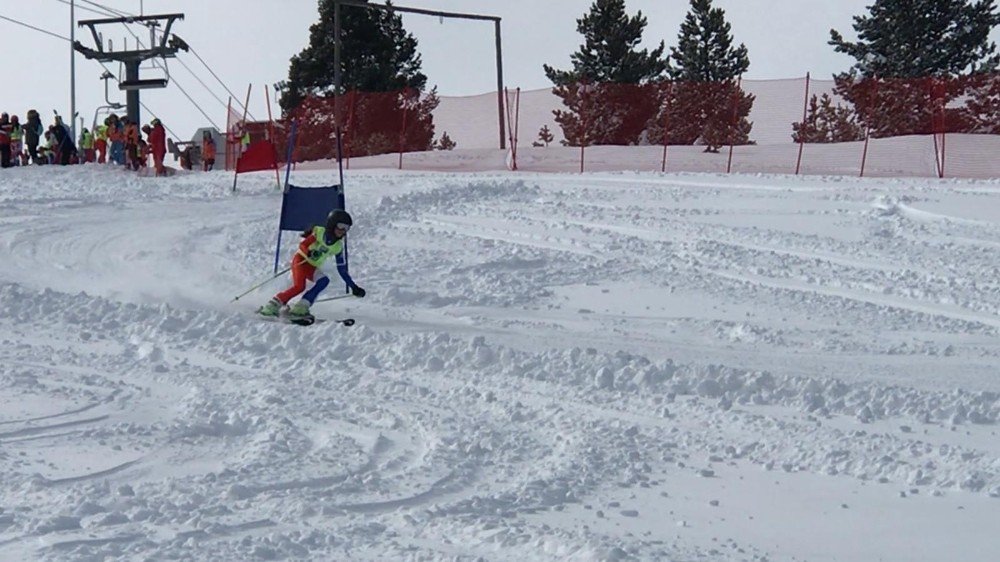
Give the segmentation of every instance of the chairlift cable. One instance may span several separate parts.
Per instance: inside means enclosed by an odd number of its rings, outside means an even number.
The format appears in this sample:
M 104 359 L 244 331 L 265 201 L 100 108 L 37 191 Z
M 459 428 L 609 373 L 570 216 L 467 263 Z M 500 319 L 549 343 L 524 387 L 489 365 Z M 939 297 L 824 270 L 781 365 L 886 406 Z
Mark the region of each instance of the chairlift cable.
M 173 84 L 177 87 L 193 106 L 197 108 L 200 113 L 204 116 L 213 127 L 219 130 L 218 126 L 179 83 L 175 77 L 170 79 Z M 136 33 L 131 30 L 125 22 L 121 23 L 126 29 L 136 40 L 138 47 L 146 48 L 141 38 Z M 166 72 L 166 67 L 158 62 L 156 58 L 152 58 L 151 63 L 154 67 L 158 66 Z M 87 3 L 98 6 L 106 9 L 110 8 L 91 2 Z M 121 17 L 135 17 L 125 13 Z M 201 80 L 196 76 L 194 77 L 200 81 Z M 213 93 L 212 95 L 218 99 Z
M 221 130 L 218 126 L 192 98 L 176 80 L 177 79 L 170 79 L 174 84 L 184 95 L 199 111 L 216 129 Z
M 250 113 L 249 109 L 245 107 L 242 101 L 240 101 L 239 96 L 235 95 L 204 60 L 197 53 L 194 48 L 189 45 L 189 50 L 208 70 L 212 76 L 216 79 L 239 106 L 245 110 L 251 119 L 256 120 L 252 113 Z
M 57 34 L 46 30 L 6 16 L 0 15 L 0 19 L 6 20 L 18 25 L 52 36 L 65 41 L 70 42 L 70 39 L 66 37 Z
M 78 1 L 103 9 L 111 14 L 116 17 L 138 17 L 134 14 L 130 14 L 126 12 L 112 8 L 108 6 L 96 3 L 89 0 L 78 0 Z
M 116 17 L 116 15 L 110 12 L 102 11 L 92 8 L 90 8 L 76 4 L 74 7 L 77 9 L 90 12 L 99 15 L 107 17 Z M 56 0 L 56 1 L 64 4 L 73 6 L 69 0 Z
M 189 50 L 206 68 L 234 100 L 236 100 L 238 105 L 247 111 L 248 115 L 255 120 L 255 118 L 232 91 L 226 85 L 203 59 L 194 50 L 189 44 Z M 104 5 L 88 0 L 79 0 L 86 3 L 103 9 L 113 13 L 119 17 L 137 17 L 136 15 L 123 11 L 114 9 Z M 208 92 L 222 105 L 228 107 L 228 104 L 224 102 L 215 94 L 213 90 L 206 85 L 184 62 L 177 58 L 176 60 L 203 85 Z M 141 41 L 136 34 L 129 29 L 129 31 L 142 46 Z
M 171 134 L 171 136 L 179 140 L 181 137 L 179 136 L 166 125 L 165 125 L 161 119 L 161 125 L 163 125 L 166 130 Z M 155 113 L 151 110 L 140 100 L 140 104 L 147 113 L 151 115 L 155 118 L 158 118 Z
M 183 66 L 210 94 L 215 99 L 223 106 L 227 106 L 227 104 L 219 98 L 209 86 L 194 73 L 186 63 L 179 58 L 174 59 Z
M 6 20 L 11 22 L 65 41 L 70 42 L 69 38 L 59 35 L 6 16 L 0 15 L 0 19 Z M 107 72 L 114 77 L 114 75 L 104 63 L 99 61 L 95 61 Z M 171 129 L 164 124 L 164 128 L 175 138 L 181 138 Z M 156 114 L 140 101 L 140 104 L 147 112 L 155 117 Z M 213 121 L 206 115 L 204 116 L 211 122 Z M 213 123 L 212 123 L 218 130 L 218 126 Z

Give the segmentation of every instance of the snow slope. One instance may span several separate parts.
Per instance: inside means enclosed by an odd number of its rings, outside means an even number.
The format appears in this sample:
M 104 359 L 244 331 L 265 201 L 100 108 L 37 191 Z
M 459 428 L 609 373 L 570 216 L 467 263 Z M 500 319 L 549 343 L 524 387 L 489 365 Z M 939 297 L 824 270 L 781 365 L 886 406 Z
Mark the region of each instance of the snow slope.
M 573 174 L 347 172 L 348 202 L 357 224 L 350 234 L 353 275 L 369 296 L 315 305 L 318 317 L 359 319 L 350 329 L 330 321 L 307 328 L 262 322 L 250 313 L 285 283 L 280 279 L 233 304 L 231 298 L 267 276 L 273 263 L 279 195 L 270 174 L 244 176 L 235 195 L 224 172 L 155 179 L 89 166 L 0 170 L 0 560 L 270 560 L 993 560 L 1000 551 L 1000 399 L 1000 189 L 997 182 L 748 175 L 603 173 Z M 335 182 L 335 171 L 296 171 L 297 185 Z M 282 261 L 297 238 L 289 234 Z

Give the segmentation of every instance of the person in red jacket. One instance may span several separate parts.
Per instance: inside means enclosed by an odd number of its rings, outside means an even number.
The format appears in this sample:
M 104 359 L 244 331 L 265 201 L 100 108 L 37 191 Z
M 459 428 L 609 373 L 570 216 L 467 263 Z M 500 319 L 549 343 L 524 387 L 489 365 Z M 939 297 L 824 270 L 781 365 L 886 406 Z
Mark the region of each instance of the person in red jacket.
M 167 175 L 163 162 L 167 149 L 166 144 L 165 129 L 160 120 L 157 118 L 151 121 L 152 127 L 149 136 L 149 145 L 150 151 L 153 157 L 154 166 L 157 176 Z

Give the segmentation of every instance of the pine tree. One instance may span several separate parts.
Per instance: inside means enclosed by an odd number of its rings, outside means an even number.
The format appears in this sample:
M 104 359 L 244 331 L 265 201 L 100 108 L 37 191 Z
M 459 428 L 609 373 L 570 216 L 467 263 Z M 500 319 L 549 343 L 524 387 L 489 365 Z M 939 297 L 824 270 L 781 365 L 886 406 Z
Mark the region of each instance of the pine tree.
M 342 123 L 352 122 L 352 149 L 355 155 L 374 154 L 398 149 L 401 124 L 406 113 L 406 129 L 403 141 L 403 150 L 427 150 L 433 143 L 434 129 L 431 113 L 439 103 L 435 88 L 425 93 L 427 78 L 421 71 L 421 62 L 416 39 L 403 28 L 401 16 L 392 12 L 341 5 L 341 101 L 339 105 Z M 310 153 L 331 154 L 331 137 L 324 129 L 333 129 L 333 98 L 336 94 L 334 83 L 334 0 L 318 0 L 319 21 L 310 26 L 310 45 L 291 59 L 287 81 L 277 84 L 281 91 L 280 104 L 287 117 L 297 109 L 300 121 L 310 120 L 317 129 L 312 136 L 318 146 L 303 146 L 304 138 L 298 143 L 298 153 L 306 160 Z M 348 104 L 347 92 L 359 92 Z M 323 115 L 317 118 L 313 113 L 318 111 Z
M 982 134 L 1000 134 L 1000 75 L 996 74 L 984 75 L 975 76 L 971 81 L 970 88 L 972 93 L 960 115 L 954 117 L 960 124 L 956 129 L 966 132 Z
M 539 131 L 538 136 L 538 140 L 546 147 L 554 140 L 554 136 L 551 131 L 547 126 L 548 125 L 543 125 Z
M 810 143 L 833 143 L 863 140 L 864 132 L 857 120 L 851 108 L 833 104 L 833 99 L 826 92 L 820 97 L 814 95 L 810 98 L 805 123 L 796 122 L 792 124 L 793 129 L 792 140 L 797 143 L 801 142 Z
M 989 32 L 1000 23 L 994 0 L 875 0 L 867 15 L 854 17 L 854 27 L 859 41 L 849 43 L 837 30 L 831 30 L 830 44 L 839 52 L 850 55 L 856 61 L 849 71 L 835 76 L 835 92 L 853 104 L 856 112 L 871 127 L 872 135 L 878 137 L 931 132 L 936 119 L 948 102 L 965 94 L 969 76 L 995 71 L 1000 63 L 995 44 L 989 40 Z
M 754 96 L 744 93 L 736 81 L 750 66 L 748 51 L 744 45 L 734 46 L 730 27 L 721 8 L 713 8 L 711 0 L 690 0 L 691 8 L 680 28 L 677 47 L 671 47 L 668 72 L 674 83 L 663 89 L 660 113 L 650 128 L 650 140 L 657 143 L 680 144 L 704 143 L 707 151 L 715 151 L 724 144 L 748 144 L 752 125 L 747 118 L 753 105 Z
M 433 148 L 437 150 L 448 151 L 452 150 L 456 148 L 457 144 L 448 134 L 445 130 L 439 140 L 435 142 Z
M 579 50 L 571 55 L 572 70 L 558 70 L 546 64 L 542 68 L 555 86 L 553 93 L 561 98 L 567 109 L 554 111 L 555 121 L 562 127 L 566 143 L 572 146 L 587 144 L 635 144 L 639 141 L 651 116 L 655 113 L 657 100 L 650 83 L 663 78 L 667 65 L 663 55 L 665 47 L 662 43 L 651 51 L 637 49 L 648 21 L 640 12 L 631 17 L 626 14 L 624 0 L 594 0 L 588 12 L 577 21 L 577 30 L 585 39 Z

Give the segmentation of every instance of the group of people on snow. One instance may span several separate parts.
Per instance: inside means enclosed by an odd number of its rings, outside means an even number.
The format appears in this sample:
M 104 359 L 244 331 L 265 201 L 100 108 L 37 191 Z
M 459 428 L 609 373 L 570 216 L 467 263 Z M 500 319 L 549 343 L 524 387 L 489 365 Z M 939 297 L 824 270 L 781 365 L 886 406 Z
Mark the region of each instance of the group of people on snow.
M 0 168 L 30 165 L 63 165 L 91 163 L 120 165 L 132 171 L 147 168 L 151 156 L 155 174 L 159 176 L 168 174 L 163 160 L 168 148 L 164 125 L 157 117 L 144 126 L 112 113 L 93 130 L 83 127 L 75 140 L 71 129 L 58 114 L 50 125 L 44 126 L 38 111 L 32 109 L 27 112 L 25 122 L 21 121 L 18 115 L 0 114 Z M 201 142 L 203 169 L 207 171 L 213 168 L 216 154 L 215 143 L 211 135 L 206 132 Z M 185 168 L 190 169 L 190 158 Z
M 126 117 L 111 114 L 93 131 L 82 129 L 80 138 L 83 155 L 81 162 L 111 163 L 124 166 L 130 170 L 139 170 L 148 166 L 149 157 L 152 156 L 156 175 L 165 175 L 166 171 L 163 161 L 167 150 L 166 133 L 162 122 L 157 118 L 142 126 Z
M 0 113 L 0 168 L 32 164 L 71 164 L 78 152 L 70 128 L 64 124 L 60 116 L 56 115 L 53 123 L 47 127 L 43 125 L 39 113 L 35 110 L 29 110 L 23 124 L 17 115 L 12 116 L 5 112 Z

